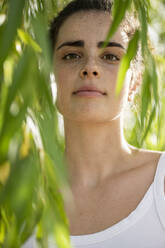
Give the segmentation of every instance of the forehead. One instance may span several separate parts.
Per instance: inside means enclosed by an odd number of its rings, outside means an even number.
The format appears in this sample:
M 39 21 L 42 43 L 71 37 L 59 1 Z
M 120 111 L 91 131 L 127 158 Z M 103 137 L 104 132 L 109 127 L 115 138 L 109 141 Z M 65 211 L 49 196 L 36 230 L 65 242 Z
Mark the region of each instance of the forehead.
M 111 15 L 107 12 L 95 10 L 90 10 L 88 11 L 80 11 L 68 17 L 61 27 L 59 31 L 57 42 L 56 44 L 57 46 L 62 42 L 73 40 L 84 40 L 86 44 L 87 43 L 96 43 L 100 41 L 101 40 L 105 40 L 106 37 L 110 26 L 112 22 L 112 20 Z M 125 43 L 122 37 L 122 35 L 121 28 L 120 27 L 111 39 L 112 41 L 116 41 L 120 43 L 125 47 Z

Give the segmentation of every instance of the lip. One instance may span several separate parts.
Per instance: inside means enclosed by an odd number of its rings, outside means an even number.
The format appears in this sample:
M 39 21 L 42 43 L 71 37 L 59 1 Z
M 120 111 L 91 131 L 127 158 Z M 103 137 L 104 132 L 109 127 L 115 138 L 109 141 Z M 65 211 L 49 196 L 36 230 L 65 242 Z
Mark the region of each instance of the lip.
M 82 92 L 83 93 L 84 91 L 84 93 L 86 92 L 91 93 L 89 92 L 93 93 L 91 92 L 95 93 L 93 92 L 98 93 L 104 95 L 106 95 L 106 93 L 94 86 L 88 85 L 90 86 L 86 85 L 88 86 L 83 86 L 81 87 L 77 90 L 72 93 L 75 94 Z

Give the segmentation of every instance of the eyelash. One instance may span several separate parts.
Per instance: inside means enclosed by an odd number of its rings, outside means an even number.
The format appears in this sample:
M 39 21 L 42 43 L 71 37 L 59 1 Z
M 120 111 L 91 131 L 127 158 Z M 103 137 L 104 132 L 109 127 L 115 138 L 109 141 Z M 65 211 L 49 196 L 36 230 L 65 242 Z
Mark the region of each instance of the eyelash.
M 74 53 L 69 53 L 64 56 L 62 59 L 64 60 L 71 60 L 71 59 L 67 59 L 67 56 L 70 56 L 70 55 L 75 55 L 80 57 L 80 55 Z M 77 58 L 74 58 L 74 59 L 77 59 Z M 73 59 L 73 58 L 72 58 Z
M 61 59 L 66 60 L 76 60 L 79 58 L 73 58 L 67 59 L 67 56 L 72 56 L 70 55 L 74 56 L 72 55 L 80 57 L 82 56 L 75 53 L 69 53 L 67 54 Z M 121 59 L 119 57 L 113 54 L 109 53 L 107 54 L 105 54 L 101 57 L 108 56 L 109 55 L 114 57 L 115 58 L 117 59 L 114 61 L 118 61 Z M 110 60 L 113 61 L 115 60 Z
M 113 56 L 113 58 L 117 59 L 114 61 L 119 61 L 120 60 L 119 57 L 113 54 L 109 54 L 111 53 L 103 55 L 103 57 L 106 56 Z M 110 60 L 113 61 L 115 60 Z

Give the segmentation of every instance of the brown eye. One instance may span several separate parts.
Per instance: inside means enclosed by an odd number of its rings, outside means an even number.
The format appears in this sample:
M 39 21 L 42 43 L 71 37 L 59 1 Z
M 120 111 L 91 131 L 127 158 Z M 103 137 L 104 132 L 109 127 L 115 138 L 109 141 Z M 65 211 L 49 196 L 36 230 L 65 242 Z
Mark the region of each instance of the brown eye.
M 119 61 L 120 60 L 116 55 L 110 54 L 106 54 L 105 56 L 104 54 L 102 58 L 105 60 L 114 61 Z
M 61 59 L 66 60 L 70 60 L 79 59 L 80 57 L 80 55 L 74 53 L 70 53 L 66 55 Z

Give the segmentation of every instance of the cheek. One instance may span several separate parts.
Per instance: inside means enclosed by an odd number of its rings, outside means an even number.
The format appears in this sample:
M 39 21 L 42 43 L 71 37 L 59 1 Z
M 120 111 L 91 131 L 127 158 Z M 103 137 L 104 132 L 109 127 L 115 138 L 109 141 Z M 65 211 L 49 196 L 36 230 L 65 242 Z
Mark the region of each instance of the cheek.
M 104 75 L 106 79 L 106 82 L 108 78 L 108 86 L 110 87 L 108 87 L 111 92 L 112 94 L 112 92 L 115 93 L 115 91 L 117 83 L 117 78 L 118 74 L 119 66 L 112 66 L 112 68 L 111 66 L 105 75 L 104 73 Z
M 60 64 L 56 67 L 55 68 L 55 78 L 57 85 L 57 97 L 63 98 L 61 99 L 66 102 L 70 97 L 72 93 L 75 89 L 77 87 L 78 81 L 79 80 L 77 76 L 77 69 L 74 67 L 64 65 L 60 65 Z
M 65 68 L 59 67 L 55 69 L 55 79 L 57 86 L 57 99 L 56 104 L 58 108 L 60 111 L 61 112 L 64 107 L 67 106 L 71 95 L 73 86 L 72 85 L 72 79 L 69 75 L 69 78 Z
M 56 67 L 54 73 L 55 71 L 55 79 L 57 86 L 57 97 L 58 97 L 62 95 L 65 88 L 66 86 L 67 88 L 66 75 L 65 77 L 65 72 L 62 68 Z
M 57 67 L 56 65 L 54 72 L 55 72 L 55 76 L 56 82 L 60 85 L 61 85 L 65 84 L 67 88 L 67 86 L 69 83 L 67 83 L 73 80 L 73 77 L 75 73 L 75 71 L 70 68 L 69 67 L 65 65 L 60 65 L 60 63 Z
M 56 83 L 59 85 L 63 84 L 63 82 L 65 79 L 65 71 L 63 67 L 59 66 L 55 66 L 54 71 Z

